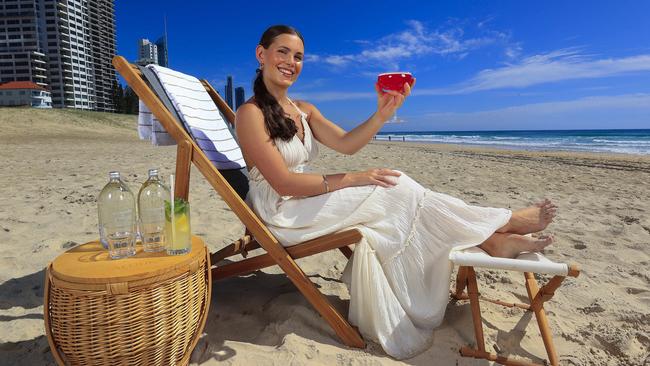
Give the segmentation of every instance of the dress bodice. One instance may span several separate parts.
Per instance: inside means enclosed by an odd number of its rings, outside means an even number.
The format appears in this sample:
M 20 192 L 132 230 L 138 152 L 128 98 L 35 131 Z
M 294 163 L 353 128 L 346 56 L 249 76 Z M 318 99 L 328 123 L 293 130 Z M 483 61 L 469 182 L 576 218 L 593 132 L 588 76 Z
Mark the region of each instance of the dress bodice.
M 315 159 L 318 155 L 318 148 L 317 143 L 314 138 L 307 119 L 307 114 L 302 111 L 291 101 L 289 102 L 300 112 L 300 123 L 302 124 L 304 133 L 304 141 L 301 141 L 297 134 L 292 137 L 289 141 L 284 141 L 278 138 L 273 141 L 275 145 L 282 156 L 286 164 L 288 169 L 294 172 L 304 172 L 306 168 L 307 163 Z M 249 173 L 250 180 L 254 182 L 259 182 L 265 180 L 263 176 L 257 168 L 253 167 Z
M 313 135 L 307 120 L 307 114 L 302 111 L 291 101 L 289 102 L 300 112 L 300 123 L 302 124 L 304 133 L 304 141 L 301 141 L 297 134 L 287 141 L 276 138 L 274 144 L 282 156 L 288 169 L 293 172 L 308 172 L 307 164 L 318 156 L 318 145 Z M 268 183 L 257 167 L 253 167 L 249 172 L 249 181 L 250 191 L 247 199 L 252 206 L 261 216 L 265 216 L 262 211 L 271 210 L 266 214 L 273 214 L 278 205 L 284 200 L 292 198 L 290 197 L 281 197 Z

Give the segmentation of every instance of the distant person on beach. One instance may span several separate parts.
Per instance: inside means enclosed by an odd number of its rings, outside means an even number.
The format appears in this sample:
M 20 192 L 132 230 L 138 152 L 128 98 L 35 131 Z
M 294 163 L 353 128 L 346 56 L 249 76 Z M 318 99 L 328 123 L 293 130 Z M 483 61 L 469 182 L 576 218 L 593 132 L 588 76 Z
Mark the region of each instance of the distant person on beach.
M 256 49 L 259 66 L 254 84 L 254 96 L 238 109 L 236 116 L 236 131 L 250 174 L 250 188 L 247 201 L 280 242 L 287 246 L 350 228 L 357 228 L 363 235 L 343 274 L 350 291 L 349 319 L 365 337 L 379 343 L 388 354 L 399 359 L 411 357 L 429 347 L 434 329 L 442 322 L 449 295 L 449 282 L 452 266 L 448 259 L 450 250 L 478 246 L 493 256 L 514 257 L 524 251 L 539 251 L 553 242 L 551 236 L 529 237 L 523 235 L 544 230 L 554 218 L 557 207 L 548 200 L 514 212 L 507 209 L 472 206 L 456 198 L 426 189 L 402 172 L 384 168 L 334 174 L 322 174 L 309 171 L 308 166 L 318 155 L 318 142 L 342 154 L 354 154 L 365 146 L 404 102 L 412 91 L 407 82 L 401 92 L 383 91 L 376 85 L 377 110 L 369 119 L 347 132 L 329 120 L 311 103 L 289 99 L 288 89 L 297 79 L 303 67 L 304 41 L 298 30 L 278 24 L 265 31 Z

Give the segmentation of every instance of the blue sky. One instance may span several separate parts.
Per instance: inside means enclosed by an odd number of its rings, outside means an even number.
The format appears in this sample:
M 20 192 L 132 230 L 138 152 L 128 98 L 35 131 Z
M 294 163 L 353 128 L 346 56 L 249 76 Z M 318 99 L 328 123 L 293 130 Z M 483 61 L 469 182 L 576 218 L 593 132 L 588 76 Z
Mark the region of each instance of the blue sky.
M 331 120 L 348 129 L 365 120 L 374 111 L 376 100 L 373 85 L 378 73 L 389 71 L 411 71 L 418 80 L 413 94 L 397 114 L 407 122 L 385 125 L 384 131 L 408 131 L 550 129 L 650 128 L 650 1 L 485 1 L 467 2 L 391 1 L 266 2 L 244 1 L 215 2 L 186 0 L 179 1 L 116 1 L 118 53 L 133 61 L 137 58 L 137 39 L 142 38 L 157 39 L 163 32 L 163 17 L 167 17 L 170 63 L 173 68 L 208 80 L 221 91 L 227 74 L 233 75 L 235 86 L 243 86 L 249 98 L 256 64 L 254 50 L 264 29 L 273 24 L 290 24 L 304 35 L 306 58 L 301 76 L 289 93 L 294 97 L 312 102 Z

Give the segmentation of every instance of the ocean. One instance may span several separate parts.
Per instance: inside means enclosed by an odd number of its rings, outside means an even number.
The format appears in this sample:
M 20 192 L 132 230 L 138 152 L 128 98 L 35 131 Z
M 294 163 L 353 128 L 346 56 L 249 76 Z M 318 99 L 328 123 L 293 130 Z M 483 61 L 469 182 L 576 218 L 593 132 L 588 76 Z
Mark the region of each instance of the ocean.
M 432 131 L 410 132 L 381 132 L 376 136 L 376 140 L 384 140 L 414 142 L 456 144 L 522 150 L 570 151 L 616 153 L 650 155 L 650 129 L 626 130 L 544 130 L 522 131 L 452 131 L 436 132 Z

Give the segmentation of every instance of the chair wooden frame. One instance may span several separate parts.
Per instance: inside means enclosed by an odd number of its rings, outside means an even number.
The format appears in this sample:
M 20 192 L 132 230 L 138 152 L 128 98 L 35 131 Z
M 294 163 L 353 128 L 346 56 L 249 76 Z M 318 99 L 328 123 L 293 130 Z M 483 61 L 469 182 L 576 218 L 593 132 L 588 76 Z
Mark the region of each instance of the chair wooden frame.
M 553 297 L 555 291 L 562 283 L 566 276 L 555 275 L 545 285 L 540 288 L 532 272 L 524 272 L 525 283 L 530 304 L 516 303 L 510 303 L 498 300 L 487 299 L 481 296 L 478 290 L 476 274 L 473 266 L 460 266 L 457 274 L 455 291 L 452 291 L 452 297 L 459 300 L 469 300 L 471 309 L 476 343 L 476 347 L 464 346 L 460 348 L 460 354 L 464 357 L 471 357 L 479 359 L 484 359 L 505 365 L 520 366 L 540 365 L 532 362 L 522 361 L 494 354 L 486 351 L 482 324 L 482 320 L 479 299 L 507 307 L 517 307 L 534 313 L 548 357 L 549 363 L 554 366 L 559 365 L 558 357 L 555 348 L 543 305 Z M 580 271 L 577 265 L 570 264 L 567 276 L 578 277 Z
M 353 251 L 347 246 L 361 241 L 361 233 L 355 229 L 328 235 L 289 247 L 283 247 L 262 222 L 240 197 L 190 136 L 179 124 L 148 85 L 139 69 L 120 56 L 115 56 L 112 61 L 115 68 L 177 143 L 175 195 L 187 199 L 189 194 L 190 170 L 192 162 L 245 226 L 246 230 L 244 237 L 211 255 L 211 263 L 216 266 L 212 270 L 213 281 L 248 273 L 273 265 L 278 265 L 304 296 L 329 324 L 345 345 L 362 349 L 366 344 L 359 333 L 336 309 L 316 287 L 297 264 L 295 259 L 338 248 L 349 258 Z M 234 124 L 234 113 L 207 81 L 200 80 L 204 87 L 228 122 Z M 248 251 L 260 247 L 267 253 L 224 265 L 217 264 L 224 259 L 240 253 L 245 257 Z

